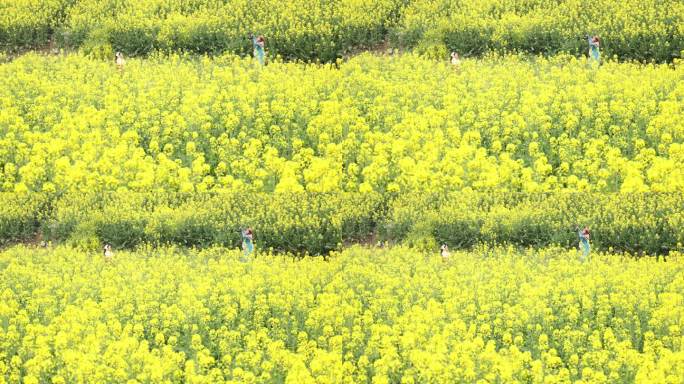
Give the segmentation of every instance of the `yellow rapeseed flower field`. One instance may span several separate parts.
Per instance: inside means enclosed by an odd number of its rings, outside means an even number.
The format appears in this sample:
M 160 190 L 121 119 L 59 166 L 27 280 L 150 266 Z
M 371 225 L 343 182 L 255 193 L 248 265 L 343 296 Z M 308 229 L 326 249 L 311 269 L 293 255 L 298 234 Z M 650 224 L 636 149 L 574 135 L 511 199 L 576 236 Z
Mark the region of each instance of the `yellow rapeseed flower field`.
M 471 252 L 454 252 L 446 264 L 435 254 L 424 254 L 402 248 L 372 251 L 357 247 L 331 255 L 329 262 L 318 258 L 260 257 L 247 263 L 240 262 L 238 252 L 215 248 L 197 252 L 171 248 L 116 252 L 113 262 L 105 262 L 100 255 L 79 252 L 61 247 L 47 250 L 19 247 L 0 252 L 0 382 L 7 383 L 351 383 L 681 383 L 684 379 L 684 339 L 681 328 L 684 317 L 684 265 L 678 256 L 665 263 L 649 259 L 633 260 L 607 254 L 596 254 L 586 263 L 579 262 L 577 252 L 551 248 L 522 252 L 504 248 L 481 248 Z
M 677 0 L 378 0 L 230 0 L 0 0 L 0 383 L 80 383 L 481 383 L 684 383 L 684 73 L 682 67 L 684 3 Z M 266 66 L 255 63 L 248 34 L 266 35 Z M 601 65 L 586 61 L 587 33 L 601 36 Z M 592 250 L 586 261 L 577 250 L 578 226 L 590 226 Z M 256 252 L 248 256 L 236 250 L 244 228 L 252 228 Z M 35 47 L 68 49 L 58 55 L 16 53 Z M 114 246 L 112 260 L 97 252 L 105 242 Z M 460 65 L 447 64 L 449 50 L 462 54 Z M 452 247 L 450 257 L 437 255 L 441 243 Z M 114 51 L 124 51 L 125 64 L 113 62 Z
M 684 192 L 684 103 L 684 66 L 609 63 L 593 69 L 584 60 L 566 56 L 530 61 L 514 56 L 465 60 L 458 74 L 444 64 L 409 55 L 396 58 L 383 58 L 364 55 L 334 67 L 279 62 L 260 69 L 250 60 L 227 56 L 213 60 L 172 57 L 147 60 L 128 60 L 122 72 L 112 64 L 75 55 L 53 59 L 29 54 L 0 67 L 0 191 L 60 193 L 121 190 L 138 191 L 162 190 L 187 193 L 210 191 L 289 192 L 375 192 L 396 194 L 411 191 L 455 190 L 544 192 L 563 191 L 626 192 Z
M 535 383 L 684 383 L 684 67 L 684 4 L 679 0 L 319 0 L 0 0 L 0 383 L 312 383 Z M 250 33 L 266 36 L 266 66 L 251 58 Z M 587 34 L 601 36 L 602 63 L 586 61 Z M 592 250 L 587 259 L 577 251 L 578 227 L 590 226 Z M 246 227 L 252 228 L 256 252 L 248 255 L 235 250 Z M 459 64 L 446 63 L 450 50 L 463 56 Z M 114 255 L 99 253 L 104 242 L 114 246 Z M 441 243 L 452 249 L 449 257 L 437 255 Z M 114 63 L 114 51 L 122 51 L 126 61 Z M 17 54 L 28 48 L 41 48 L 43 53 Z
M 540 246 L 575 244 L 574 224 L 589 225 L 598 232 L 594 242 L 598 249 L 665 254 L 682 247 L 684 173 L 683 74 L 681 65 L 648 65 L 608 62 L 597 69 L 569 55 L 531 61 L 515 55 L 463 61 L 459 70 L 412 55 L 387 58 L 364 55 L 333 66 L 275 62 L 261 69 L 252 60 L 229 56 L 214 58 L 167 56 L 128 60 L 124 68 L 78 55 L 47 57 L 30 54 L 0 66 L 0 192 L 0 243 L 31 239 L 37 231 L 54 240 L 68 240 L 79 247 L 92 248 L 104 240 L 126 248 L 143 242 L 206 246 L 210 244 L 237 245 L 240 227 L 254 225 L 266 248 L 324 254 L 347 241 L 364 241 L 378 236 L 396 241 L 429 239 L 467 247 L 482 242 Z

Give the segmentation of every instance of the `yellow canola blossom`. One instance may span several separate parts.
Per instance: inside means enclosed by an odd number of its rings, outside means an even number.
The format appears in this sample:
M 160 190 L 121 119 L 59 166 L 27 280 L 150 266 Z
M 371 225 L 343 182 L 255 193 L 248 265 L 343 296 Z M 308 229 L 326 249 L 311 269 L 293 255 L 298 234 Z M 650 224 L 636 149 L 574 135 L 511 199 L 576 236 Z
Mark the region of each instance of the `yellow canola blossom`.
M 0 252 L 0 382 L 55 383 L 122 382 L 182 383 L 248 382 L 257 383 L 436 383 L 469 382 L 595 383 L 604 382 L 679 383 L 684 375 L 684 354 L 680 327 L 684 314 L 684 266 L 680 255 L 672 255 L 667 263 L 646 259 L 628 259 L 609 254 L 594 254 L 588 263 L 580 263 L 578 253 L 552 248 L 524 251 L 502 248 L 480 248 L 470 252 L 455 251 L 446 265 L 439 256 L 400 248 L 372 251 L 357 247 L 333 254 L 327 262 L 320 258 L 263 257 L 243 264 L 237 251 L 215 248 L 197 252 L 172 248 L 117 251 L 113 263 L 63 246 L 50 250 L 16 247 Z
M 464 60 L 460 72 L 455 74 L 445 63 L 436 63 L 411 55 L 385 59 L 364 54 L 336 67 L 277 62 L 257 69 L 250 60 L 231 57 L 195 59 L 174 56 L 128 61 L 122 72 L 112 65 L 75 55 L 57 58 L 26 55 L 0 67 L 0 190 L 21 192 L 168 191 L 188 193 L 211 191 L 288 192 L 370 192 L 398 194 L 413 191 L 455 190 L 541 192 L 684 192 L 683 66 L 608 63 L 597 69 L 588 68 L 585 61 L 566 56 L 530 61 L 517 56 L 491 57 L 480 60 Z

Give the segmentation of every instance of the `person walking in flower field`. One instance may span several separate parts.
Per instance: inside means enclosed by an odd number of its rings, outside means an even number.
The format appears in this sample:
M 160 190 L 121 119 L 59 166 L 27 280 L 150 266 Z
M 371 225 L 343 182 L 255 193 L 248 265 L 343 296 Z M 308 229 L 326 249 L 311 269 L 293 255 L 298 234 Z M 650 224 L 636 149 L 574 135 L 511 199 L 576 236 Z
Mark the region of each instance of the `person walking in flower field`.
M 591 36 L 587 35 L 587 39 L 589 46 L 589 56 L 590 60 L 593 60 L 596 64 L 600 64 L 600 41 L 598 36 Z
M 254 54 L 262 67 L 264 65 L 265 45 L 265 39 L 261 34 L 257 37 L 250 33 L 250 38 L 252 42 L 254 50 Z
M 450 254 L 448 247 L 446 244 L 442 244 L 442 245 L 440 248 L 440 254 L 442 258 L 443 262 L 447 262 L 449 260 Z
M 241 231 L 242 237 L 242 247 L 244 254 L 245 258 L 252 254 L 254 250 L 253 239 L 253 232 L 251 228 L 247 228 L 247 229 Z
M 119 71 L 122 71 L 124 67 L 125 63 L 125 61 L 121 52 L 116 52 L 115 57 L 115 62 Z
M 450 58 L 451 56 L 451 62 L 452 66 L 456 72 L 458 72 L 460 68 L 461 64 L 461 61 L 459 56 L 457 52 L 453 51 L 455 52 L 451 52 Z
M 590 242 L 589 244 L 590 233 L 589 229 L 586 225 L 582 230 L 578 226 L 576 229 L 579 237 L 580 243 L 579 245 L 583 252 L 582 261 L 586 261 L 590 252 Z
M 111 245 L 107 243 L 107 244 L 104 245 L 103 250 L 103 254 L 106 262 L 107 261 L 108 262 L 112 260 L 113 254 Z

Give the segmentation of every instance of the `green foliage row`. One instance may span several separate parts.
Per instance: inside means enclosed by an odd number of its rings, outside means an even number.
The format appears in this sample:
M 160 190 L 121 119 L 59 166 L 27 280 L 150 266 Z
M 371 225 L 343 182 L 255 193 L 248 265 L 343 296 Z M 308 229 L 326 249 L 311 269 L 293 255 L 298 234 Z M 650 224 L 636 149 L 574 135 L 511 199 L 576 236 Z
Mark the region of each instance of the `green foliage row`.
M 518 51 L 539 54 L 555 54 L 559 52 L 567 52 L 577 55 L 585 55 L 588 49 L 585 35 L 599 35 L 602 42 L 601 48 L 604 56 L 645 61 L 670 61 L 681 56 L 684 45 L 684 3 L 678 0 L 598 0 L 594 1 L 574 0 L 525 0 L 521 1 L 499 0 L 417 0 L 412 2 L 403 10 L 401 19 L 391 31 L 390 37 L 400 45 L 415 47 L 424 52 L 454 50 L 466 55 L 478 55 L 489 51 L 502 52 Z
M 589 2 L 581 0 L 474 0 L 384 0 L 368 2 L 359 0 L 231 1 L 197 0 L 48 0 L 3 0 L 0 5 L 0 47 L 10 48 L 45 44 L 53 35 L 63 47 L 79 47 L 96 56 L 111 55 L 115 49 L 130 55 L 141 55 L 157 50 L 215 54 L 221 52 L 248 54 L 252 48 L 246 36 L 250 31 L 266 35 L 269 54 L 291 59 L 333 61 L 355 49 L 372 47 L 388 39 L 395 47 L 410 48 L 446 59 L 447 49 L 456 50 L 467 55 L 477 55 L 487 52 L 505 52 L 518 51 L 547 54 L 562 52 L 584 54 L 587 48 L 585 34 L 599 34 L 603 39 L 604 55 L 637 60 L 672 61 L 684 48 L 684 5 L 679 0 L 602 0 Z
M 391 239 L 416 241 L 435 240 L 429 246 L 436 247 L 436 243 L 445 243 L 452 247 L 471 247 L 479 243 L 512 244 L 527 247 L 542 247 L 552 245 L 577 246 L 579 240 L 575 226 L 589 226 L 592 233 L 591 244 L 596 249 L 633 253 L 666 254 L 673 250 L 681 250 L 684 243 L 684 195 L 679 193 L 615 194 L 580 193 L 532 194 L 500 193 L 478 193 L 459 191 L 459 192 L 406 195 L 396 201 L 381 228 L 382 235 Z
M 325 254 L 340 247 L 343 243 L 366 242 L 373 238 L 434 249 L 443 242 L 454 248 L 470 248 L 480 243 L 513 245 L 538 248 L 553 245 L 572 247 L 579 243 L 574 227 L 588 225 L 593 233 L 591 241 L 594 249 L 632 253 L 663 254 L 682 249 L 684 242 L 684 195 L 671 193 L 635 194 L 562 193 L 548 194 L 480 193 L 461 191 L 429 194 L 405 194 L 394 200 L 375 194 L 323 194 L 301 193 L 262 194 L 225 193 L 188 195 L 161 193 L 70 194 L 54 200 L 39 194 L 23 195 L 6 193 L 1 195 L 0 224 L 0 244 L 33 239 L 38 232 L 47 239 L 87 249 L 96 249 L 105 241 L 119 248 L 132 248 L 145 243 L 157 245 L 174 244 L 189 247 L 207 247 L 213 245 L 240 246 L 240 229 L 250 226 L 255 230 L 257 247 L 282 252 Z
M 47 205 L 48 200 L 44 194 L 18 194 L 14 193 L 0 192 L 0 246 L 19 241 L 27 241 L 32 239 L 38 231 L 41 222 L 47 219 Z
M 54 33 L 62 24 L 66 16 L 66 10 L 76 0 L 0 0 L 0 50 L 11 51 L 20 48 L 33 48 L 40 47 L 48 43 Z
M 368 47 L 383 41 L 389 23 L 397 18 L 403 0 L 386 0 L 370 2 L 357 0 L 231 1 L 196 0 L 191 1 L 143 0 L 97 0 L 53 1 L 52 15 L 33 15 L 30 11 L 33 2 L 27 0 L 7 7 L 18 15 L 15 22 L 8 20 L 4 35 L 0 27 L 0 42 L 4 36 L 6 45 L 29 45 L 41 40 L 47 42 L 49 36 L 42 34 L 34 37 L 22 34 L 16 29 L 37 18 L 48 31 L 53 31 L 57 41 L 64 47 L 82 47 L 86 52 L 99 56 L 119 50 L 128 55 L 142 55 L 156 50 L 214 54 L 227 51 L 244 54 L 251 52 L 251 42 L 247 37 L 250 32 L 266 35 L 269 55 L 289 59 L 333 61 L 352 48 Z M 58 26 L 51 25 L 51 17 L 63 11 L 65 16 Z M 70 3 L 68 7 L 62 7 L 66 2 Z
M 193 247 L 206 247 L 210 245 L 239 246 L 241 242 L 240 229 L 248 227 L 253 228 L 256 234 L 255 241 L 259 248 L 283 252 L 322 254 L 338 248 L 344 241 L 361 241 L 368 237 L 382 211 L 382 202 L 378 194 L 254 194 L 234 193 L 183 195 L 161 194 L 113 194 L 72 195 L 67 196 L 55 203 L 52 217 L 45 227 L 47 237 L 60 241 L 68 241 L 83 248 L 95 248 L 102 242 L 108 242 L 118 248 L 131 248 L 143 243 L 151 243 L 156 245 L 171 244 Z

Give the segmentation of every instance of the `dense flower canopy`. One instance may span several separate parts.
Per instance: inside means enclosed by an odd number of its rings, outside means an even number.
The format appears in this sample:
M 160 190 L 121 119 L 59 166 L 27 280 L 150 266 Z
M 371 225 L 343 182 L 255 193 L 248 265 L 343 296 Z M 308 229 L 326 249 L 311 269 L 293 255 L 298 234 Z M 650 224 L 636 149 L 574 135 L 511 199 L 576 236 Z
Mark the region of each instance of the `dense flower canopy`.
M 274 63 L 264 68 L 255 67 L 251 61 L 229 57 L 197 60 L 185 59 L 129 60 L 122 72 L 113 65 L 76 56 L 51 58 L 29 55 L 0 66 L 0 190 L 53 192 L 107 190 L 202 192 L 210 190 L 242 190 L 270 192 L 400 192 L 442 189 L 504 190 L 530 192 L 559 191 L 684 192 L 684 109 L 684 67 L 608 63 L 597 69 L 569 56 L 527 61 L 513 56 L 464 61 L 458 73 L 440 64 L 409 55 L 397 58 L 380 58 L 364 55 L 336 67 Z
M 509 249 L 479 249 L 476 253 L 452 252 L 452 262 L 444 264 L 436 253 L 429 256 L 404 249 L 369 251 L 356 248 L 332 256 L 328 262 L 318 258 L 294 261 L 286 257 L 261 257 L 249 263 L 239 263 L 237 253 L 219 249 L 191 252 L 169 249 L 116 252 L 113 263 L 65 248 L 34 250 L 18 247 L 0 254 L 0 382 L 53 383 L 111 382 L 200 383 L 342 383 L 549 382 L 604 383 L 608 382 L 677 383 L 684 375 L 681 328 L 684 286 L 682 261 L 629 260 L 597 254 L 588 266 L 577 261 L 578 253 L 552 249 L 520 253 Z

